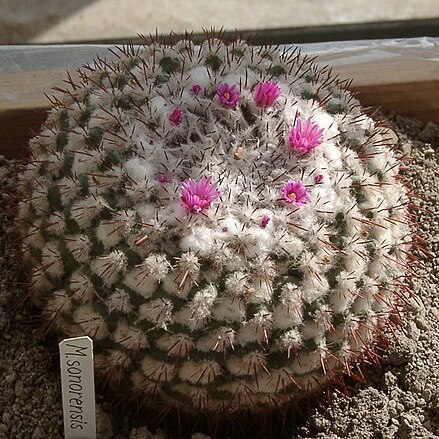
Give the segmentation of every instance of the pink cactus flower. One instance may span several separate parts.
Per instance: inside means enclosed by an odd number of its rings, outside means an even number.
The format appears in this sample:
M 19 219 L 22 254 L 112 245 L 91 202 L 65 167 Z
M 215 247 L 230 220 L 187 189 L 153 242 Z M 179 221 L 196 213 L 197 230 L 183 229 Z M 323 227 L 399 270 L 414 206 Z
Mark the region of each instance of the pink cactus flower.
M 169 178 L 168 178 L 165 176 L 159 176 L 158 179 L 159 182 L 162 183 L 168 183 L 170 182 Z
M 280 89 L 277 82 L 262 82 L 257 85 L 255 90 L 254 97 L 255 102 L 257 106 L 265 108 L 273 106 L 276 101 L 280 95 Z
M 209 208 L 211 203 L 216 199 L 221 196 L 221 192 L 217 190 L 217 186 L 216 183 L 212 183 L 210 177 L 203 177 L 198 181 L 193 180 L 195 179 L 190 178 L 183 181 L 180 186 L 181 190 L 180 197 L 183 206 L 191 213 L 199 213 Z
M 315 176 L 315 180 L 314 178 L 316 184 L 320 184 L 323 183 L 324 179 L 324 176 L 321 174 L 319 174 Z
M 175 126 L 177 126 L 181 123 L 182 119 L 182 112 L 181 108 L 177 107 L 170 113 L 170 114 L 168 118 L 170 123 Z
M 308 191 L 301 181 L 294 181 L 290 180 L 283 186 L 281 191 L 282 193 L 282 199 L 288 203 L 293 203 L 298 205 L 302 205 L 308 202 L 309 198 Z
M 240 98 L 240 94 L 238 90 L 235 85 L 230 85 L 226 83 L 217 86 L 216 93 L 222 105 L 227 108 L 232 108 L 236 105 Z
M 319 128 L 318 125 L 311 122 L 311 119 L 307 119 L 305 123 L 303 123 L 301 117 L 299 116 L 296 121 L 290 132 L 289 137 L 289 144 L 292 149 L 302 154 L 304 154 L 310 151 L 315 148 L 322 143 L 323 137 L 323 129 Z
M 266 228 L 269 223 L 271 220 L 271 218 L 267 215 L 263 215 L 262 219 L 261 220 L 261 226 L 262 228 Z
M 191 90 L 193 96 L 197 96 L 200 92 L 201 90 L 201 86 L 199 84 L 195 84 L 195 86 L 194 84 Z

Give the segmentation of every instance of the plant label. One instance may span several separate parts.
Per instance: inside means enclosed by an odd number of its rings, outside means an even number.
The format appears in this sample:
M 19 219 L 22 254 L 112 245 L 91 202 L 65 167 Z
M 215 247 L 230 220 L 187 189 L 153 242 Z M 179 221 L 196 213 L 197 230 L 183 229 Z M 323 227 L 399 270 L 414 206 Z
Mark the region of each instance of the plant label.
M 60 352 L 61 378 L 63 406 L 64 430 L 66 439 L 96 439 L 95 402 L 94 372 L 93 361 L 93 342 L 91 338 L 87 336 L 65 339 L 59 344 Z

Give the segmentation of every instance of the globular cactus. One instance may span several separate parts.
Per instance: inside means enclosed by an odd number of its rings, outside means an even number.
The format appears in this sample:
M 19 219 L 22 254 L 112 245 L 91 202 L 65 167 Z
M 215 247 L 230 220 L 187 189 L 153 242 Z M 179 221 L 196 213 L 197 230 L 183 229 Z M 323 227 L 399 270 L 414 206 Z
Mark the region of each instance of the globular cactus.
M 89 335 L 95 341 L 97 373 L 147 401 L 157 400 L 192 413 L 229 413 L 280 406 L 307 395 L 344 373 L 353 374 L 361 361 L 375 361 L 374 348 L 397 310 L 406 286 L 406 265 L 412 239 L 408 210 L 409 198 L 399 178 L 399 161 L 391 146 L 391 133 L 368 117 L 344 83 L 297 51 L 266 47 L 251 47 L 239 39 L 227 44 L 210 36 L 199 46 L 187 39 L 171 45 L 157 43 L 121 49 L 115 62 L 102 59 L 79 70 L 79 80 L 68 78 L 68 88 L 52 100 L 53 107 L 40 134 L 30 142 L 32 160 L 22 178 L 21 212 L 24 257 L 31 274 L 31 288 L 47 322 L 65 336 Z

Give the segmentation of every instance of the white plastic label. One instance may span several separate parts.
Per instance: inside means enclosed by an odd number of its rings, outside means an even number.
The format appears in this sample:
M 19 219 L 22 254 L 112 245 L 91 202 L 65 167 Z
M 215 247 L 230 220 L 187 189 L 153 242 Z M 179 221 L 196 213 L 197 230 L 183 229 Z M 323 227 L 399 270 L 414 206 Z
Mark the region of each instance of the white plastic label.
M 64 430 L 66 439 L 96 439 L 95 402 L 94 374 L 93 361 L 93 340 L 87 336 L 68 339 L 64 339 L 59 345 L 60 351 L 61 379 L 63 406 Z

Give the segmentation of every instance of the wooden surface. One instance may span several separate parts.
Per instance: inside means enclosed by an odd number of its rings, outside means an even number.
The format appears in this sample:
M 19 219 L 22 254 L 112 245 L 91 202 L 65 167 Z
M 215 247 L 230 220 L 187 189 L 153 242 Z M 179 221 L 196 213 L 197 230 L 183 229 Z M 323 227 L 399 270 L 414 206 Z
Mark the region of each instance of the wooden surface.
M 334 53 L 320 53 L 319 63 L 331 65 L 335 73 L 342 78 L 354 78 L 351 88 L 359 92 L 359 98 L 363 105 L 379 106 L 384 110 L 419 119 L 439 123 L 439 61 L 439 46 L 427 48 L 425 52 L 415 48 L 390 47 L 385 54 L 381 48 L 371 50 L 362 48 Z M 26 155 L 26 143 L 37 132 L 49 106 L 49 101 L 44 94 L 51 94 L 52 87 L 61 86 L 66 76 L 65 68 L 47 70 L 8 72 L 0 73 L 0 154 L 8 157 L 18 157 Z
M 26 155 L 26 146 L 28 142 L 38 131 L 41 124 L 45 119 L 49 105 L 49 101 L 45 94 L 52 95 L 52 87 L 63 86 L 63 81 L 66 77 L 66 71 L 39 71 L 37 72 L 26 72 L 0 73 L 0 154 L 7 158 L 22 157 Z

